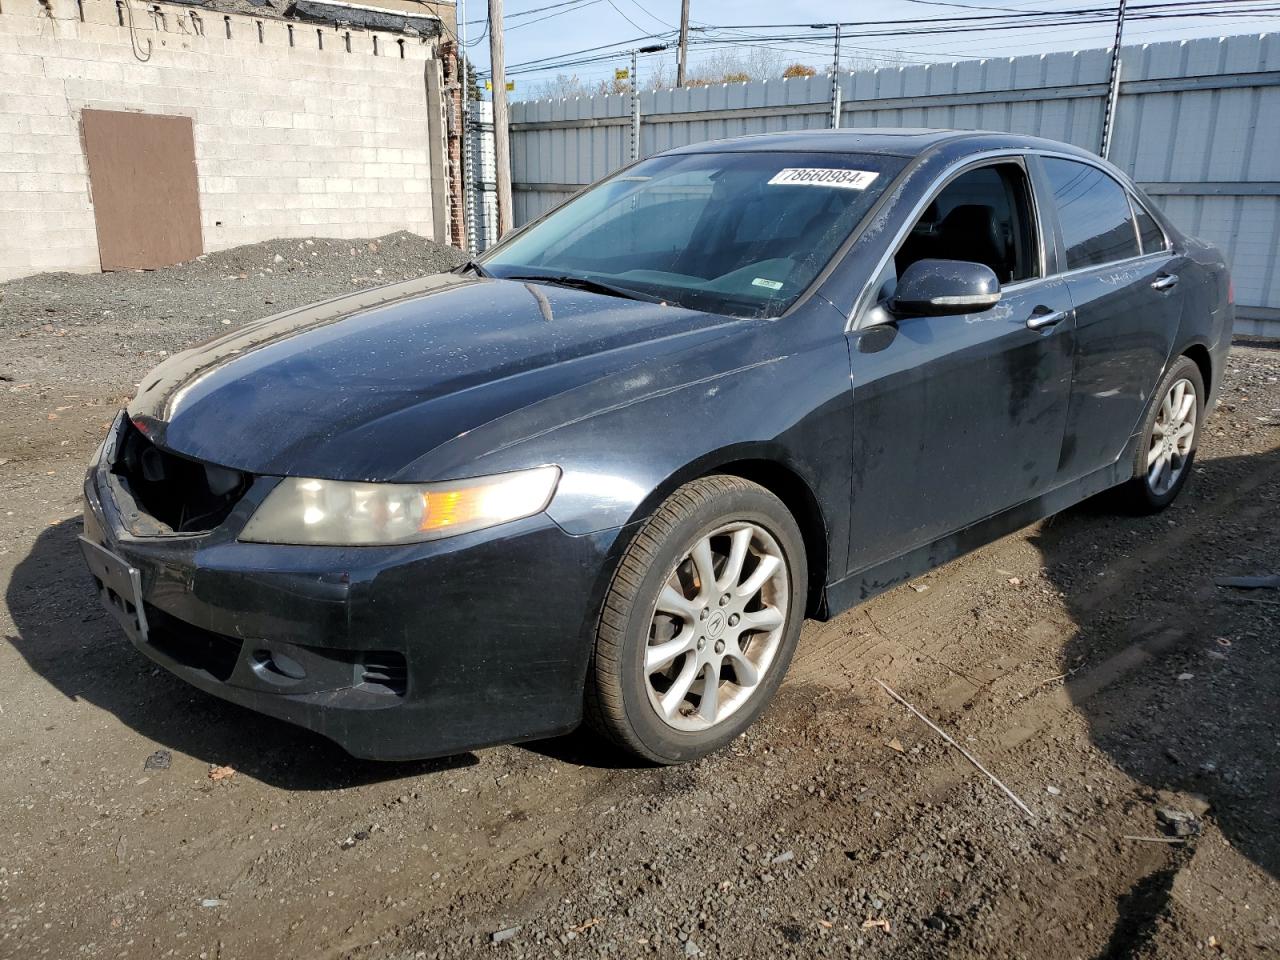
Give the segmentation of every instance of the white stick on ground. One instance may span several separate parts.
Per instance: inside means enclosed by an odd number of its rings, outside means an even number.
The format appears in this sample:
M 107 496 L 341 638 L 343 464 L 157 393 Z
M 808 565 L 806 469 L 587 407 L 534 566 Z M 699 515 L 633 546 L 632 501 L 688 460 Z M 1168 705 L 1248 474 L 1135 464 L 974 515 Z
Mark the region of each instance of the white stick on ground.
M 876 682 L 894 699 L 903 705 L 955 748 L 1009 797 L 1030 819 L 1036 819 L 1036 814 L 1007 786 L 993 774 L 971 753 L 957 742 L 953 738 L 883 681 L 877 678 Z

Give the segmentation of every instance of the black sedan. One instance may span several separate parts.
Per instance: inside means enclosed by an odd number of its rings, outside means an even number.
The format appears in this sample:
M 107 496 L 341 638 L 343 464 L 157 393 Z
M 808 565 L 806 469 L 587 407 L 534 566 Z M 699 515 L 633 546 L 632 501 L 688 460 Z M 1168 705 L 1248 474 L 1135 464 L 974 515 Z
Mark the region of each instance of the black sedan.
M 854 130 L 771 135 L 693 145 L 638 162 L 585 191 L 454 274 L 411 280 L 272 317 L 174 357 L 149 375 L 97 454 L 87 476 L 84 552 L 102 598 L 142 652 L 205 691 L 320 732 L 362 758 L 411 758 L 563 733 L 586 721 L 618 746 L 655 762 L 682 762 L 723 746 L 759 716 L 783 679 L 806 617 L 825 619 L 928 568 L 1110 487 L 1140 511 L 1166 507 L 1187 481 L 1199 433 L 1218 389 L 1232 329 L 1232 289 L 1221 253 L 1179 232 L 1124 174 L 1087 152 L 1051 141 L 982 132 Z

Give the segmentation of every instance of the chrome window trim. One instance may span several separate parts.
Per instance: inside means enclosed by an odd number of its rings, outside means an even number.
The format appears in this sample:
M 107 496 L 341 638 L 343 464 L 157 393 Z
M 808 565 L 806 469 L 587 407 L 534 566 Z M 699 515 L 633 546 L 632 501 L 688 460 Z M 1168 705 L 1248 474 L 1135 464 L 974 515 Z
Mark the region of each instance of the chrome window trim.
M 1032 211 L 1035 223 L 1040 276 L 1002 286 L 1001 291 L 1048 279 L 1043 227 L 1038 207 L 1039 203 L 1025 159 L 1029 151 L 1017 148 L 999 148 L 968 155 L 953 162 L 940 172 L 922 198 L 913 208 L 896 233 L 886 252 L 878 262 L 855 302 L 853 310 L 846 321 L 845 333 L 854 332 L 858 318 L 865 314 L 869 306 L 868 300 L 875 282 L 905 240 L 911 229 L 930 203 L 945 186 L 970 168 L 977 168 L 1012 159 L 1019 162 L 1031 193 Z
M 1044 233 L 1039 210 L 1041 201 L 1025 165 L 1025 157 L 1033 156 L 1067 160 L 1094 167 L 1119 185 L 1131 202 L 1136 197 L 1133 185 L 1116 176 L 1100 159 L 1044 148 L 1024 148 L 1010 147 L 982 151 L 959 159 L 950 164 L 936 177 L 921 201 L 917 203 L 895 235 L 888 249 L 878 262 L 854 303 L 854 307 L 846 321 L 845 332 L 850 333 L 858 329 L 857 321 L 869 308 L 868 300 L 875 282 L 904 241 L 911 228 L 930 202 L 945 185 L 969 167 L 983 166 L 1002 159 L 1015 158 L 1021 160 L 1032 194 L 1041 264 L 1041 276 L 1001 286 L 1002 291 L 1019 289 L 1033 283 L 1042 283 L 1099 269 L 1121 267 L 1157 256 L 1168 254 L 1173 249 L 1171 239 L 1158 219 L 1153 216 L 1164 237 L 1166 246 L 1163 250 L 1144 253 L 1132 208 L 1130 213 L 1140 254 L 1135 256 L 1048 274 Z
M 1137 220 L 1132 193 L 1121 185 L 1121 187 L 1125 195 L 1126 203 L 1129 210 L 1130 219 L 1137 247 L 1140 255 L 1144 253 L 1144 246 L 1142 241 L 1141 232 Z
M 1069 278 L 1092 271 L 1121 268 L 1164 255 L 1168 251 L 1156 251 L 1149 254 L 1141 254 L 1119 260 L 1109 261 L 1099 264 L 1092 264 L 1057 273 L 1049 279 Z
M 1094 167 L 1114 182 L 1124 193 L 1130 205 L 1130 218 L 1139 255 L 1075 268 L 1061 272 L 1056 276 L 1068 276 L 1088 270 L 1128 263 L 1142 259 L 1149 255 L 1144 252 L 1133 206 L 1135 185 L 1122 175 L 1118 177 L 1101 162 L 1093 159 L 1050 150 L 1030 150 L 1039 156 L 1070 161 Z M 1152 216 L 1164 235 L 1164 231 L 1158 220 Z M 1170 241 L 1166 234 L 1165 239 L 1167 245 Z M 1166 251 L 1172 247 L 1166 245 Z M 1066 250 L 1062 252 L 1065 259 Z
M 1172 241 L 1158 218 L 1152 214 L 1150 206 L 1142 201 L 1134 190 L 1126 190 L 1131 206 L 1141 208 L 1157 227 L 1161 234 L 1163 241 L 1163 247 L 1157 251 L 1151 251 L 1150 254 L 1161 253 L 1170 253 L 1173 249 Z M 1138 232 L 1139 248 L 1144 255 L 1149 255 L 1142 241 L 1140 228 Z M 1133 215 L 1136 228 L 1136 209 Z

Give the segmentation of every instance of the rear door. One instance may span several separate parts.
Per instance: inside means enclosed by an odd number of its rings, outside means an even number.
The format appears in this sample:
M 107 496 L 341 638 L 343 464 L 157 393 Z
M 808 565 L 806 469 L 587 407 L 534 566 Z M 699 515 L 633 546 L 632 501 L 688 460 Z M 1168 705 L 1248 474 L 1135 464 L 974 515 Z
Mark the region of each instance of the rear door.
M 850 336 L 854 429 L 850 572 L 856 572 L 926 544 L 1044 492 L 1052 486 L 1058 466 L 1070 388 L 1074 340 L 1070 300 L 1064 281 L 1047 278 L 1049 257 L 1025 165 L 1019 157 L 975 163 L 940 185 L 881 270 L 872 302 L 857 316 Z M 936 258 L 981 262 L 993 268 L 1002 285 L 1002 298 L 994 308 L 966 315 L 892 318 L 884 309 L 899 276 L 915 259 Z
M 1066 482 L 1115 462 L 1140 424 L 1148 403 L 1167 362 L 1180 321 L 1182 304 L 1177 257 L 1160 227 L 1122 185 L 1101 167 L 1079 160 L 1045 156 L 1039 159 L 1057 217 L 1066 271 L 1064 275 L 1076 313 L 1076 355 L 1059 478 Z

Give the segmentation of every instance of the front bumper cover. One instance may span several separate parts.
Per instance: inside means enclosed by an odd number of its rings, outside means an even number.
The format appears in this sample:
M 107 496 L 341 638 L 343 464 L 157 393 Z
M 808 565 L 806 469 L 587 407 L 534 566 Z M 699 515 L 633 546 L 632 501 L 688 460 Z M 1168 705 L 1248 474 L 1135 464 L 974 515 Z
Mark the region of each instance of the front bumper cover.
M 557 735 L 575 727 L 581 720 L 582 692 L 598 604 L 607 585 L 620 529 L 570 537 L 545 514 L 460 537 L 407 546 L 346 548 L 241 543 L 234 538 L 273 483 L 258 483 L 219 528 L 202 535 L 136 536 L 137 505 L 109 469 L 112 441 L 109 437 L 85 478 L 85 537 L 136 567 L 148 630 L 130 637 L 145 655 L 202 690 L 271 716 L 314 730 L 360 758 L 409 759 L 450 754 L 482 746 Z

